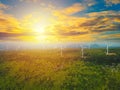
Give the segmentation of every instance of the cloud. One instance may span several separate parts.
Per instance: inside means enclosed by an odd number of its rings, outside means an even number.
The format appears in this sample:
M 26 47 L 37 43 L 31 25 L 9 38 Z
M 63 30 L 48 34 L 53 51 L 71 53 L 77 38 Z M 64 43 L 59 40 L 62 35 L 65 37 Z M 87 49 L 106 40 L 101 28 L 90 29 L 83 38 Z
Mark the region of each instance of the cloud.
M 87 7 L 85 7 L 79 3 L 76 3 L 72 5 L 62 9 L 58 10 L 53 10 L 53 17 L 51 17 L 51 24 L 48 26 L 46 28 L 45 36 L 48 36 L 44 38 L 49 41 L 51 41 L 53 38 L 54 40 L 55 41 L 60 41 L 61 39 L 65 41 L 79 41 L 92 40 L 92 35 L 88 33 L 90 32 L 84 27 L 80 27 L 80 24 L 85 23 L 85 22 L 90 19 L 86 17 L 76 17 L 71 15 L 82 11 Z M 0 14 L 0 33 L 1 37 L 0 38 L 6 40 L 4 39 L 14 40 L 18 39 L 19 40 L 31 40 L 36 38 L 37 37 L 41 39 L 42 38 L 41 34 L 37 34 L 31 29 L 34 22 L 35 23 L 36 23 L 40 21 L 41 17 L 36 19 L 36 17 L 34 18 L 33 19 L 32 15 L 24 16 L 26 17 L 21 20 L 19 20 L 14 17 L 11 15 L 6 14 L 2 12 Z M 33 41 L 35 41 L 34 39 Z
M 58 37 L 56 37 L 58 40 L 59 42 L 61 39 L 65 41 L 86 41 L 93 40 L 92 36 L 87 29 L 84 28 L 86 27 L 81 27 L 78 25 L 82 24 L 82 23 L 87 21 L 87 18 L 81 17 L 77 17 L 69 16 L 64 19 L 55 20 L 54 24 L 48 27 L 47 32 L 49 35 L 53 36 L 53 35 Z
M 119 11 L 115 11 L 109 10 L 107 11 L 95 12 L 90 13 L 86 14 L 90 17 L 103 16 L 112 16 L 110 17 L 114 16 L 117 16 L 118 15 L 119 17 L 120 13 Z
M 8 9 L 9 6 L 4 4 L 0 3 L 0 9 Z
M 4 14 L 2 11 L 0 14 L 0 28 L 1 32 L 9 32 L 13 31 L 18 28 L 19 28 L 19 23 L 15 18 L 10 15 Z
M 118 39 L 120 40 L 119 36 L 120 36 L 118 32 L 120 28 L 120 12 L 110 11 L 101 11 L 103 12 L 99 12 L 89 13 L 88 16 L 89 18 L 93 18 L 94 19 L 90 20 L 89 21 L 82 24 L 81 23 L 81 28 L 82 26 L 88 28 L 86 29 L 90 30 L 91 33 L 97 33 L 92 36 L 96 36 L 93 38 L 96 38 L 96 40 L 109 40 L 107 39 L 112 40 L 116 40 L 114 39 L 118 40 Z M 107 32 L 111 32 L 112 33 L 107 33 Z M 104 35 L 102 34 L 105 33 Z M 91 22 L 93 23 L 90 23 Z
M 89 7 L 95 5 L 97 3 L 96 0 L 82 0 L 81 4 L 82 3 L 84 5 Z
M 39 22 L 39 18 L 36 19 L 36 17 L 34 18 L 30 15 L 25 16 L 25 18 L 19 19 L 19 20 L 11 15 L 10 14 L 6 14 L 2 12 L 0 12 L 0 41 L 13 41 L 11 40 L 15 41 L 19 40 L 17 41 L 35 41 L 39 40 L 36 38 L 40 37 L 38 38 L 43 38 L 43 36 L 39 33 L 34 31 L 34 28 L 32 28 L 33 24 L 35 24 Z
M 120 13 L 119 12 L 111 11 L 105 11 L 101 12 L 97 12 L 91 13 L 88 14 L 89 18 L 94 18 L 90 20 L 89 21 L 82 24 L 80 25 L 83 26 L 87 26 L 85 27 L 90 29 L 89 30 L 98 32 L 102 31 L 100 32 L 115 30 L 119 30 L 120 21 L 119 23 L 120 15 Z
M 102 11 L 100 12 L 95 12 L 89 13 L 85 15 L 82 17 L 77 17 L 69 15 L 64 15 L 64 18 L 63 15 L 58 14 L 60 15 L 57 16 L 59 16 L 57 20 L 55 20 L 54 25 L 51 26 L 53 27 L 49 27 L 48 31 L 49 35 L 51 33 L 57 36 L 57 34 L 60 38 L 64 37 L 65 39 L 74 40 L 83 41 L 88 40 L 92 39 L 90 40 L 95 40 L 95 37 L 92 36 L 98 35 L 104 32 L 109 31 L 118 31 L 120 27 L 120 12 L 110 11 Z M 62 18 L 60 17 L 62 16 Z M 89 38 L 91 39 L 88 39 Z M 97 41 L 97 38 L 96 39 Z
M 22 1 L 31 2 L 37 2 L 39 0 L 20 0 L 22 3 Z
M 0 41 L 30 41 L 35 40 L 35 35 L 34 34 L 26 33 L 21 33 L 23 32 L 19 33 L 11 32 L 12 33 L 4 32 L 0 32 Z
M 108 11 L 94 12 L 88 13 L 83 16 L 75 16 L 73 15 L 84 10 L 88 7 L 93 5 L 95 4 L 94 0 L 90 0 L 88 3 L 87 0 L 83 0 L 85 1 L 89 4 L 83 5 L 80 3 L 76 3 L 72 5 L 65 8 L 59 9 L 55 9 L 55 8 L 47 12 L 48 13 L 52 13 L 51 17 L 48 18 L 43 16 L 43 17 L 39 15 L 33 15 L 32 14 L 28 15 L 21 19 L 18 19 L 14 17 L 11 15 L 6 14 L 2 12 L 0 12 L 0 39 L 3 40 L 18 40 L 35 41 L 35 40 L 37 37 L 39 41 L 54 41 L 58 42 L 62 40 L 63 41 L 69 42 L 70 41 L 91 41 L 97 39 L 98 34 L 101 38 L 103 38 L 103 34 L 102 36 L 101 33 L 109 31 L 118 31 L 120 27 L 120 12 L 112 11 Z M 44 35 L 35 32 L 33 27 L 31 26 L 35 26 L 32 24 L 40 24 L 41 18 L 42 20 L 41 24 L 42 22 L 43 24 L 45 20 L 45 25 L 48 24 L 48 26 L 46 26 Z M 105 37 L 104 35 L 104 38 L 107 38 L 107 36 Z M 37 16 L 38 16 L 40 17 L 38 18 Z M 27 1 L 29 0 L 25 0 Z M 1 7 L 3 7 L 2 5 Z M 47 24 L 46 22 L 47 20 Z M 109 34 L 108 36 L 110 36 Z
M 21 27 L 20 23 L 21 24 L 22 23 L 11 15 L 7 14 L 6 14 L 2 12 L 0 12 L 0 39 L 3 40 L 8 40 L 6 39 L 11 40 L 18 40 L 18 37 L 20 41 L 20 39 L 21 38 L 21 40 L 23 40 L 21 37 L 24 36 L 33 36 L 29 33 L 31 32 L 27 32 L 29 31 L 25 29 L 27 28 Z
M 18 36 L 16 35 L 22 32 L 21 28 L 19 24 L 19 21 L 17 19 L 10 15 L 6 14 L 2 12 L 0 12 L 0 35 L 1 39 L 3 37 L 11 37 L 14 36 L 12 37 Z
M 120 31 L 108 31 L 104 32 L 96 36 L 97 40 L 101 41 L 112 42 L 110 41 L 119 42 L 120 40 Z
M 4 32 L 0 32 L 0 37 L 14 37 L 24 35 L 22 34 L 10 33 Z
M 105 0 L 105 1 L 108 7 L 109 6 L 110 6 L 114 4 L 120 4 L 120 0 Z
M 73 5 L 66 8 L 60 11 L 62 14 L 69 15 L 79 12 L 85 9 L 85 7 L 83 7 L 80 3 L 77 3 L 73 4 Z
M 82 3 L 76 3 L 68 7 L 64 8 L 60 10 L 55 10 L 53 11 L 53 15 L 58 17 L 61 18 L 65 18 L 70 15 L 77 13 L 84 10 L 86 8 L 80 4 Z

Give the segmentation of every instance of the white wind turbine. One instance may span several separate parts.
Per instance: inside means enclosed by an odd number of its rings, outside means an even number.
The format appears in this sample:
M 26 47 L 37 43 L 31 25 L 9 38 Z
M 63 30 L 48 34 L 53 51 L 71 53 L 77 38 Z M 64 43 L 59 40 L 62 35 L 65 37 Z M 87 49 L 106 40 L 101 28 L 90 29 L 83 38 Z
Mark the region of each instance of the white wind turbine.
M 84 45 L 82 45 L 81 48 L 81 54 L 82 58 L 85 58 L 84 53 Z
M 61 44 L 60 50 L 61 52 L 60 53 L 62 58 L 63 54 L 63 49 Z
M 63 57 L 63 49 L 62 42 L 59 43 L 60 47 L 58 46 L 60 49 L 60 56 Z
M 111 55 L 116 55 L 116 53 L 113 53 L 109 52 L 109 45 L 107 43 L 106 50 L 106 55 L 113 56 Z
M 82 46 L 81 51 L 82 58 L 84 58 L 84 48 Z

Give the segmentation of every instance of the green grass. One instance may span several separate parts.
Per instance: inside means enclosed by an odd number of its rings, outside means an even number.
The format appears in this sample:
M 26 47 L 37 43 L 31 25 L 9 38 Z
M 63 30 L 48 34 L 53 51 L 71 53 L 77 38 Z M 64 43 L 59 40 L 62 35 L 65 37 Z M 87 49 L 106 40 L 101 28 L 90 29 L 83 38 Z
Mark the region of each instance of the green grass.
M 52 50 L 39 50 L 9 51 L 0 51 L 0 90 L 120 90 L 120 49 L 111 49 L 118 54 L 115 56 L 106 56 L 104 52 L 106 51 L 103 49 L 90 49 L 92 50 L 86 49 L 85 52 L 86 58 L 84 59 L 81 58 L 81 53 L 80 49 L 65 49 L 63 52 L 63 57 L 61 57 L 60 52 L 60 50 L 56 49 Z

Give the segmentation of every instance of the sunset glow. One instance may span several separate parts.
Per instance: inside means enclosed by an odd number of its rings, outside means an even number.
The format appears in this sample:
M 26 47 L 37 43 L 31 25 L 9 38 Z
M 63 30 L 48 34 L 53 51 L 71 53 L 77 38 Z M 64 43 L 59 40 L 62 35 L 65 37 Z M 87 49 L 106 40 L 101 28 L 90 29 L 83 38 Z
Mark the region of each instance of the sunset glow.
M 45 31 L 45 27 L 43 25 L 37 24 L 33 26 L 33 30 L 38 33 L 44 33 Z
M 109 0 L 102 0 L 105 2 L 98 2 L 95 0 L 89 0 L 91 1 L 84 0 L 76 1 L 78 0 L 73 0 L 72 2 L 68 0 L 67 1 L 61 0 L 62 1 L 56 0 L 58 1 L 38 0 L 14 0 L 16 1 L 10 0 L 12 1 L 6 0 L 0 0 L 1 1 L 0 6 L 0 41 L 21 41 L 32 42 L 37 41 L 52 42 L 56 42 L 56 43 L 62 40 L 64 42 L 83 42 L 100 41 L 104 41 L 108 39 L 111 41 L 119 41 L 120 32 L 119 29 L 120 20 L 119 15 L 120 17 L 119 6 L 120 2 L 116 0 L 116 1 L 113 2 L 112 0 L 108 1 Z M 98 7 L 102 5 L 102 3 L 104 7 Z

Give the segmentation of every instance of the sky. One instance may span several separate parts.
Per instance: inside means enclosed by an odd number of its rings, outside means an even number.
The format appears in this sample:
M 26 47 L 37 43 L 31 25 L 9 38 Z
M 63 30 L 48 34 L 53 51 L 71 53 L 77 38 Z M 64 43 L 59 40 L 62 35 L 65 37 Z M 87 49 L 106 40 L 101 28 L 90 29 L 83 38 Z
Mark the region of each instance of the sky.
M 48 43 L 69 42 L 97 42 L 106 41 L 116 43 L 120 42 L 120 0 L 0 0 L 0 43 L 7 42 L 31 42 Z

